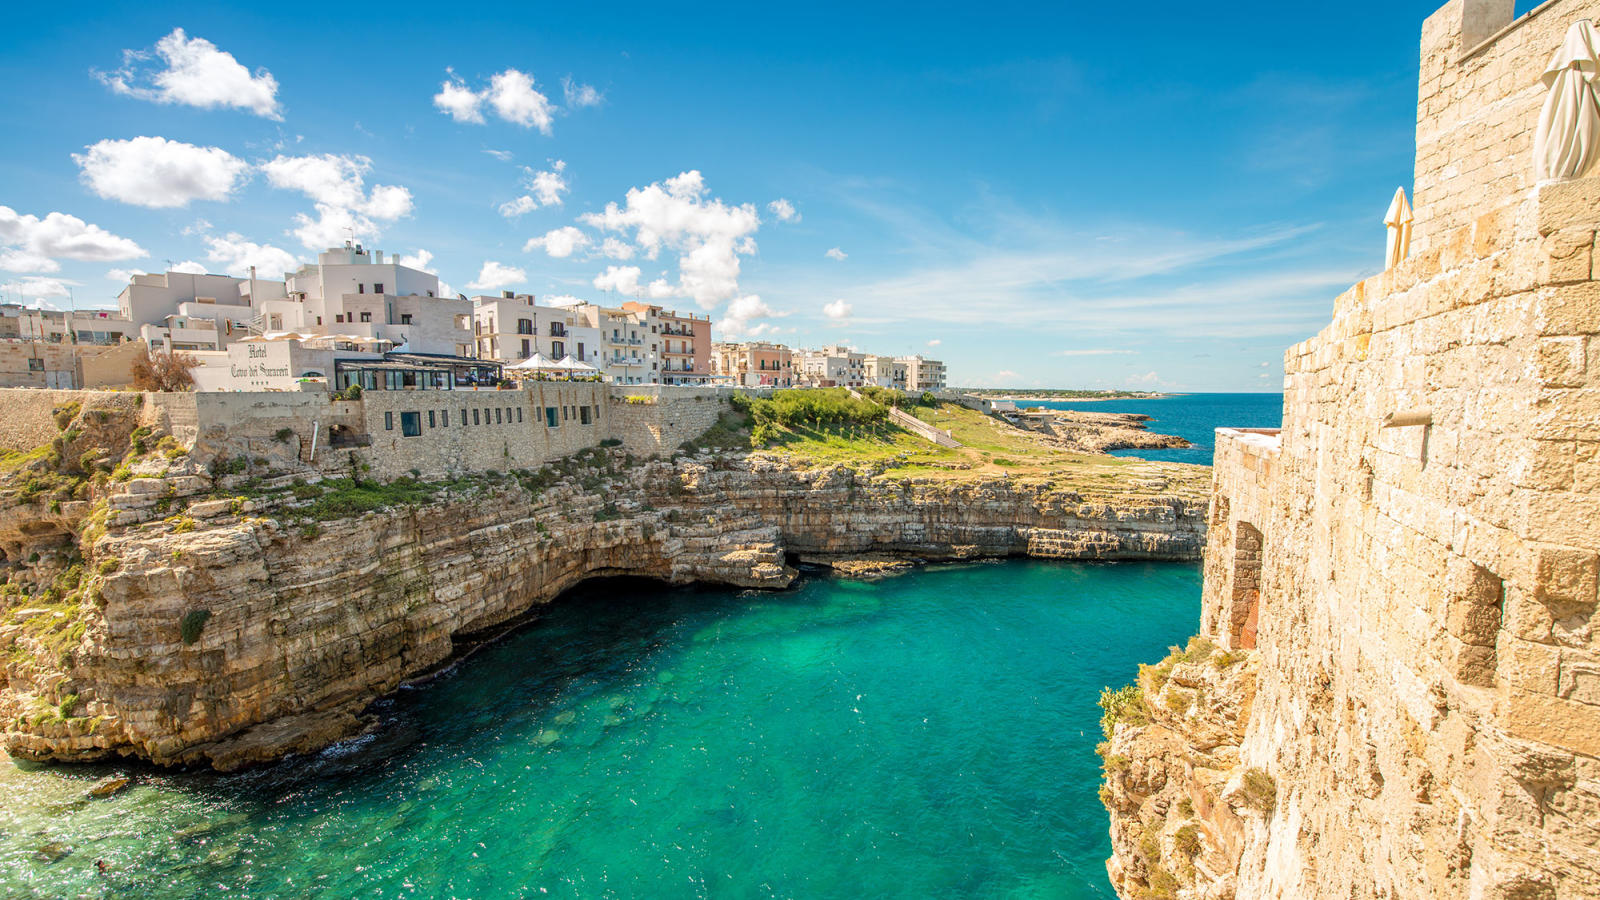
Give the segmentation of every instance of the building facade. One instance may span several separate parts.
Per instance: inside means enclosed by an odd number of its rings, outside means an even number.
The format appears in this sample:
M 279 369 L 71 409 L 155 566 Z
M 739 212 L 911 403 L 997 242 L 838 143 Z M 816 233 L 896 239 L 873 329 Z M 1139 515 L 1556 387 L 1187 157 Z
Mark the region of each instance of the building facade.
M 785 345 L 765 342 L 731 343 L 722 341 L 712 346 L 713 373 L 720 383 L 741 387 L 793 387 L 797 383 L 792 350 Z

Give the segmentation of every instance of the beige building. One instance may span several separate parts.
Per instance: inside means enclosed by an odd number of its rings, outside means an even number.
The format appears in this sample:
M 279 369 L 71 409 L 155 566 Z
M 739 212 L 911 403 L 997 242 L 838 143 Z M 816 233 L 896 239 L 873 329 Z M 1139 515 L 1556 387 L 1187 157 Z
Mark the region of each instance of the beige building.
M 508 292 L 499 297 L 480 296 L 472 298 L 475 346 L 477 358 L 512 363 L 527 359 L 540 350 L 537 339 L 537 309 L 533 295 Z
M 866 385 L 903 390 L 907 388 L 907 367 L 904 361 L 890 357 L 873 355 L 867 355 L 863 361 L 863 378 Z
M 799 383 L 811 387 L 861 387 L 866 385 L 865 363 L 866 355 L 841 345 L 820 349 L 804 349 L 797 351 L 796 367 L 799 371 Z
M 946 373 L 944 364 L 940 360 L 927 359 L 919 355 L 898 358 L 896 362 L 905 367 L 905 389 L 916 392 L 944 390 L 946 384 Z
M 719 342 L 711 345 L 712 372 L 720 383 L 741 387 L 794 387 L 796 382 L 793 353 L 786 345 L 766 342 Z
M 712 374 L 711 349 L 711 321 L 709 317 L 664 310 L 661 306 L 629 301 L 621 308 L 645 316 L 652 329 L 651 352 L 658 367 L 652 368 L 649 383 L 681 385 L 703 384 L 708 382 Z

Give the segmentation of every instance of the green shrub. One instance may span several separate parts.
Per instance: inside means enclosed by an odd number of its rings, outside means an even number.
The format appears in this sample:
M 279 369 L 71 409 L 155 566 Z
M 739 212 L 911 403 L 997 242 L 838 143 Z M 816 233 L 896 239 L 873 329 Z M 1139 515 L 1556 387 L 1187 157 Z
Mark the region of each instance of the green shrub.
M 1174 848 L 1181 854 L 1191 859 L 1199 854 L 1201 847 L 1198 827 L 1193 824 L 1186 824 L 1178 829 L 1174 834 L 1173 839 Z
M 295 434 L 294 430 L 288 427 L 284 427 L 277 430 L 274 434 L 274 438 L 281 443 L 288 443 L 294 438 Z
M 608 448 L 620 446 L 623 442 L 619 439 L 613 438 L 607 438 L 599 441 L 599 446 L 603 448 Z
M 115 572 L 120 568 L 121 562 L 120 558 L 114 557 L 109 557 L 102 560 L 97 567 L 97 572 L 101 575 L 109 575 Z
M 198 609 L 185 614 L 180 623 L 180 634 L 184 645 L 192 645 L 198 640 L 205 626 L 213 614 L 209 609 Z
M 59 430 L 65 430 L 70 422 L 77 416 L 81 409 L 81 402 L 73 401 L 56 408 L 52 412 L 55 424 Z
M 1148 724 L 1148 713 L 1142 691 L 1137 684 L 1130 684 L 1114 690 L 1108 687 L 1103 688 L 1098 702 L 1103 711 L 1101 719 L 1101 727 L 1104 734 L 1108 739 L 1114 735 L 1116 724 L 1123 723 L 1138 726 Z
M 1252 767 L 1244 773 L 1241 785 L 1241 798 L 1247 807 L 1257 810 L 1268 816 L 1275 810 L 1276 799 L 1276 784 L 1272 776 L 1260 768 Z
M 77 693 L 67 695 L 61 699 L 56 711 L 58 718 L 64 720 L 70 717 L 71 713 L 78 704 L 80 697 Z
M 188 533 L 193 531 L 198 523 L 191 517 L 183 515 L 175 515 L 164 520 L 172 527 L 172 532 L 176 534 Z

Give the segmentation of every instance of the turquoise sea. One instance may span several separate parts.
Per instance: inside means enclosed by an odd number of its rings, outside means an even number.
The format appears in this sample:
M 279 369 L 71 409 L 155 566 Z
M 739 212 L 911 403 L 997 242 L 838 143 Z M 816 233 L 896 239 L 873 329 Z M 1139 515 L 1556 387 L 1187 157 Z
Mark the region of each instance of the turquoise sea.
M 1153 399 L 1077 402 L 1071 401 L 1025 402 L 1019 405 L 1098 412 L 1141 413 L 1154 417 L 1146 426 L 1153 432 L 1180 436 L 1191 442 L 1193 447 L 1167 450 L 1116 450 L 1113 455 L 1210 465 L 1212 460 L 1215 428 L 1220 426 L 1256 428 L 1279 427 L 1284 396 L 1280 393 L 1201 393 L 1176 395 Z
M 873 583 L 810 576 L 789 592 L 672 588 L 627 579 L 589 583 L 555 602 L 541 617 L 429 683 L 380 702 L 376 734 L 311 756 L 231 775 L 164 772 L 135 766 L 49 767 L 0 760 L 0 897 L 1080 898 L 1113 896 L 1102 866 L 1109 851 L 1106 814 L 1098 800 L 1097 695 L 1193 632 L 1198 612 L 1199 572 L 1193 564 L 1008 561 L 933 567 Z M 130 775 L 134 786 L 107 800 L 87 800 L 87 788 L 112 773 Z

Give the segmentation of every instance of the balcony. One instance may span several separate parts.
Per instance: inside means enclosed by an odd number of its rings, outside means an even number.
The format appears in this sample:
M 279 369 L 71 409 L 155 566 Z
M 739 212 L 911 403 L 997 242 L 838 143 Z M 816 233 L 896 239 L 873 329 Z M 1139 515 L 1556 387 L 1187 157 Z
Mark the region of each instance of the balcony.
M 563 338 L 567 336 L 567 332 L 563 325 L 555 323 L 551 323 L 549 331 L 549 336 L 554 337 L 561 337 Z

